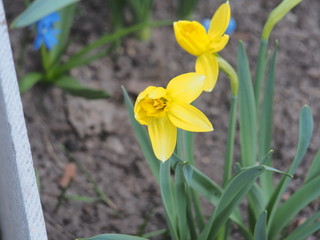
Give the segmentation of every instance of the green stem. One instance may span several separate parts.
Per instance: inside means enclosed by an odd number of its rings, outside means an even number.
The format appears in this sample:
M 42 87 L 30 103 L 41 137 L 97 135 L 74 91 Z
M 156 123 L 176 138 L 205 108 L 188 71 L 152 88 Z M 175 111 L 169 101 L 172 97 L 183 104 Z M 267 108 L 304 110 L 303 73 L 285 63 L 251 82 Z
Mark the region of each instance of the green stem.
M 231 179 L 232 166 L 234 149 L 234 143 L 235 135 L 236 123 L 237 103 L 238 98 L 236 96 L 232 96 L 231 101 L 230 113 L 229 120 L 229 125 L 227 139 L 227 143 L 225 159 L 224 174 L 223 183 L 223 187 L 225 187 L 230 179 Z
M 229 120 L 229 124 L 227 140 L 227 145 L 225 159 L 224 175 L 223 182 L 223 183 L 224 188 L 229 180 L 230 180 L 231 176 L 232 163 L 233 159 L 234 145 L 235 134 L 236 122 L 237 104 L 239 87 L 239 83 L 238 76 L 235 70 L 234 69 L 228 62 L 218 55 L 217 54 L 218 65 L 219 63 L 219 68 L 227 75 L 230 80 L 231 94 L 232 92 L 231 103 Z
M 216 58 L 217 58 L 220 70 L 221 70 L 227 75 L 230 80 L 230 84 L 231 88 L 232 96 L 238 96 L 239 84 L 238 76 L 236 72 L 232 66 L 224 59 L 221 56 L 217 55 L 216 54 Z

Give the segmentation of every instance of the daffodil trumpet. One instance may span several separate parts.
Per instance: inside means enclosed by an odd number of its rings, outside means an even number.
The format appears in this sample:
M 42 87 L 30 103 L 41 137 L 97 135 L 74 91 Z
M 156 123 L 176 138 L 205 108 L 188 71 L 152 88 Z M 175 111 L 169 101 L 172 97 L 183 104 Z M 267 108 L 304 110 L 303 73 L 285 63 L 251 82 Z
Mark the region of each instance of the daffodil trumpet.
M 218 77 L 219 69 L 218 62 L 214 54 L 222 50 L 227 44 L 229 39 L 229 35 L 225 34 L 227 28 L 229 24 L 231 12 L 229 3 L 227 2 L 220 6 L 211 19 L 210 26 L 207 32 L 204 26 L 200 23 L 196 21 L 180 21 L 174 22 L 174 31 L 177 42 L 181 47 L 189 53 L 197 57 L 195 68 L 196 72 L 206 76 L 204 91 L 212 92 Z
M 154 152 L 157 158 L 163 162 L 167 160 L 172 154 L 175 148 L 177 139 L 177 128 L 193 132 L 203 132 L 212 131 L 213 129 L 212 125 L 206 116 L 199 110 L 190 104 L 203 92 L 205 81 L 205 76 L 198 73 L 185 73 L 174 78 L 168 83 L 167 88 L 150 86 L 148 87 L 138 95 L 134 108 L 135 118 L 140 124 L 148 126 L 148 131 Z

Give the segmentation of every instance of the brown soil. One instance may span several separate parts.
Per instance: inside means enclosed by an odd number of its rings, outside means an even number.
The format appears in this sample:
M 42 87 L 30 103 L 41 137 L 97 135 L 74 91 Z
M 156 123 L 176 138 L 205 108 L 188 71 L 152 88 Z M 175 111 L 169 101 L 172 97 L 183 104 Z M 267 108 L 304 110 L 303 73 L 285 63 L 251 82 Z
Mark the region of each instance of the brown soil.
M 102 88 L 112 93 L 112 98 L 105 100 L 90 101 L 68 95 L 56 88 L 36 87 L 22 96 L 26 121 L 32 150 L 35 168 L 38 172 L 41 186 L 41 198 L 49 239 L 54 240 L 73 239 L 77 237 L 87 237 L 103 233 L 117 233 L 136 234 L 147 219 L 146 232 L 163 228 L 165 224 L 159 191 L 134 137 L 123 102 L 120 87 L 124 84 L 133 98 L 144 88 L 149 85 L 164 86 L 173 77 L 182 73 L 194 71 L 194 58 L 182 50 L 175 41 L 172 26 L 152 29 L 152 36 L 149 42 L 140 42 L 132 36 L 125 39 L 121 47 L 112 55 L 83 67 L 72 70 L 70 74 L 89 86 Z M 315 125 L 314 134 L 311 145 L 293 182 L 292 189 L 297 189 L 320 143 L 320 130 L 319 126 L 320 114 L 320 4 L 319 0 L 304 1 L 275 27 L 270 44 L 273 48 L 274 39 L 280 39 L 280 52 L 278 60 L 276 80 L 274 127 L 274 160 L 278 169 L 285 170 L 294 157 L 297 141 L 299 109 L 305 104 L 310 105 L 314 115 Z M 228 79 L 222 73 L 213 93 L 204 93 L 197 103 L 214 124 L 215 132 L 196 134 L 196 150 L 197 166 L 216 181 L 220 183 L 225 148 L 230 94 Z M 221 55 L 235 66 L 237 42 L 243 40 L 247 48 L 251 65 L 253 70 L 258 49 L 261 30 L 268 14 L 277 2 L 236 0 L 231 2 L 233 16 L 237 22 L 238 29 Z M 91 174 L 93 179 L 117 208 L 117 212 L 102 202 L 86 203 L 63 199 L 59 208 L 55 211 L 61 191 L 59 182 L 67 165 L 73 159 Z M 72 32 L 75 40 L 71 45 L 70 52 L 96 39 L 101 34 L 110 30 L 108 11 L 104 1 L 81 1 L 79 14 Z M 24 52 L 21 65 L 21 42 L 28 29 L 10 31 L 12 46 L 20 77 L 27 72 L 39 68 L 37 55 L 29 45 Z M 78 167 L 75 179 L 66 191 L 66 195 L 97 196 L 92 185 L 84 173 Z M 154 19 L 167 19 L 175 17 L 172 1 L 155 1 L 154 12 Z M 211 17 L 218 5 L 217 1 L 201 0 L 194 14 L 194 18 L 199 21 L 204 17 Z M 14 0 L 4 0 L 8 23 L 23 9 L 22 1 Z M 312 211 L 320 209 L 317 201 L 303 213 L 307 215 Z M 235 160 L 239 158 L 238 139 Z M 31 45 L 32 36 L 25 38 Z

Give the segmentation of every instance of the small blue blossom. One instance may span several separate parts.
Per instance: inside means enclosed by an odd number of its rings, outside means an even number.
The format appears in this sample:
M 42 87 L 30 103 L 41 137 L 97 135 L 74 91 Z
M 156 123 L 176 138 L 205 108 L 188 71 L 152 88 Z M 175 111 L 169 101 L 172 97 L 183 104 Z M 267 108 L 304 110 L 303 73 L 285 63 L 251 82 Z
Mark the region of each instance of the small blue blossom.
M 207 32 L 208 32 L 210 25 L 211 19 L 207 18 L 205 18 L 202 22 L 201 24 L 203 25 Z
M 226 30 L 226 34 L 231 35 L 235 32 L 236 28 L 236 22 L 234 18 L 231 18 L 229 22 L 229 24 Z
M 36 24 L 36 32 L 37 34 L 34 43 L 34 47 L 37 51 L 41 46 L 44 43 L 48 50 L 51 50 L 58 42 L 56 35 L 60 33 L 60 29 L 55 29 L 54 26 L 55 22 L 61 21 L 60 20 L 60 16 L 58 12 L 55 12 L 39 20 Z
M 230 18 L 229 24 L 227 28 L 225 33 L 229 35 L 232 35 L 234 32 L 236 28 L 236 22 L 234 18 Z M 210 25 L 211 19 L 205 18 L 202 22 L 202 24 L 206 30 L 208 32 Z

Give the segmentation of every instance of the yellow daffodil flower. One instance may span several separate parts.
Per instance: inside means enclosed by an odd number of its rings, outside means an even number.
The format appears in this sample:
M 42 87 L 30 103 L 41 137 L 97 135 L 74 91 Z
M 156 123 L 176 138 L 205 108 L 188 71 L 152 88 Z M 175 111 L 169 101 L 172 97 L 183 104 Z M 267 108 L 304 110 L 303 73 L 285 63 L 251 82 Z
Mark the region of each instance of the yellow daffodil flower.
M 203 132 L 212 131 L 213 127 L 207 117 L 199 110 L 190 104 L 200 95 L 203 90 L 205 82 L 205 76 L 198 73 L 186 73 L 173 78 L 168 84 L 166 88 L 150 86 L 148 87 L 138 95 L 134 108 L 135 118 L 140 124 L 148 126 L 148 130 L 154 152 L 157 158 L 163 162 L 167 160 L 172 154 L 176 145 L 177 133 L 177 127 L 188 131 L 197 132 Z
M 207 33 L 203 25 L 195 21 L 182 21 L 174 22 L 174 31 L 176 39 L 179 45 L 190 54 L 197 56 L 195 71 L 206 76 L 206 83 L 204 89 L 206 91 L 212 91 L 217 81 L 219 69 L 217 59 L 212 53 L 216 53 L 222 50 L 226 45 L 228 43 L 229 37 L 225 32 L 228 26 L 230 18 L 230 7 L 228 1 L 219 7 L 211 20 L 209 29 Z

